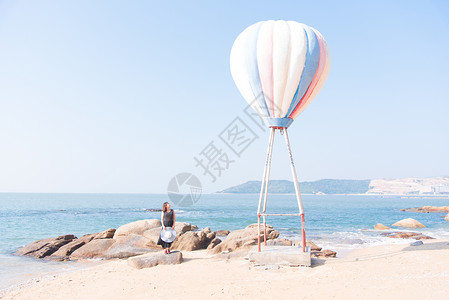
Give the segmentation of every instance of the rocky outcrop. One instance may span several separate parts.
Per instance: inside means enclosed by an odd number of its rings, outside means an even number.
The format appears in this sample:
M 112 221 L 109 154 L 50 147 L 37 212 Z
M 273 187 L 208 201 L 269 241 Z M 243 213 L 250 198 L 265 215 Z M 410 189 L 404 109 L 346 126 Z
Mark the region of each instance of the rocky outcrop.
M 132 234 L 136 234 L 140 235 L 144 233 L 146 231 L 153 228 L 162 226 L 160 220 L 156 219 L 151 219 L 153 220 L 141 220 L 129 223 L 119 227 L 116 231 L 113 238 L 115 239 L 121 236 L 126 236 Z
M 169 254 L 158 253 L 154 253 L 136 256 L 127 260 L 128 264 L 129 265 L 137 269 L 147 268 L 152 267 L 159 265 L 175 264 L 179 264 L 183 261 L 183 257 L 181 252 L 177 251 L 174 251 Z
M 36 241 L 17 250 L 16 255 L 29 255 L 39 258 L 47 258 L 57 260 L 69 260 L 98 258 L 102 259 L 127 258 L 161 250 L 157 243 L 162 228 L 159 220 L 153 220 L 142 220 L 123 225 L 116 230 L 112 228 L 98 233 L 84 235 L 78 239 L 73 235 L 67 235 Z M 238 249 L 249 249 L 253 245 L 257 244 L 258 239 L 257 224 L 252 224 L 243 229 L 230 232 L 224 231 L 214 232 L 208 227 L 198 231 L 196 226 L 185 222 L 177 222 L 175 228 L 178 234 L 172 245 L 172 250 L 191 251 L 202 249 L 207 249 L 212 253 L 220 253 L 224 251 L 234 251 Z M 267 225 L 267 239 L 269 244 L 290 246 L 292 242 L 285 239 L 273 240 L 278 238 L 279 234 L 272 226 Z M 227 234 L 224 241 L 217 237 L 217 233 Z M 261 240 L 263 243 L 263 233 L 261 233 Z
M 63 235 L 55 238 L 51 238 L 39 240 L 31 243 L 26 246 L 20 248 L 16 251 L 15 255 L 23 255 L 32 256 L 38 258 L 43 258 L 52 254 L 57 251 L 61 247 L 69 243 L 76 238 L 74 235 Z
M 50 258 L 57 260 L 68 260 L 70 255 L 76 250 L 84 245 L 88 243 L 92 240 L 98 235 L 96 234 L 90 234 L 82 236 L 78 239 L 75 239 L 59 248 L 57 251 L 50 255 Z
M 386 233 L 382 233 L 382 236 L 390 237 L 391 238 L 395 238 L 410 239 L 410 238 L 418 240 L 427 239 L 434 239 L 421 233 L 411 232 L 388 232 Z
M 403 209 L 400 211 L 406 211 L 424 213 L 445 213 L 445 212 L 449 213 L 449 206 L 443 206 L 439 207 L 433 206 L 421 206 L 423 207 L 419 207 Z
M 419 228 L 426 227 L 418 221 L 414 219 L 410 218 L 408 218 L 399 221 L 391 225 L 393 226 L 411 228 Z
M 244 229 L 236 230 L 229 233 L 225 240 L 209 251 L 213 254 L 217 254 L 225 251 L 234 251 L 240 248 L 244 248 L 249 250 L 250 246 L 257 244 L 258 240 L 257 224 L 251 224 Z M 267 240 L 275 239 L 279 236 L 279 232 L 269 225 L 267 225 Z M 261 241 L 263 241 L 263 226 L 261 229 Z
M 391 228 L 381 223 L 379 223 L 374 226 L 374 230 L 386 230 L 391 229 Z

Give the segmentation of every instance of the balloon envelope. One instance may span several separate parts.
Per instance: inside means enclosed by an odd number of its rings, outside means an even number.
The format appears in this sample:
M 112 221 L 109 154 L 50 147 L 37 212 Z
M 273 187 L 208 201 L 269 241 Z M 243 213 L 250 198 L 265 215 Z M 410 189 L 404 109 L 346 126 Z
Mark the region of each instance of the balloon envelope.
M 326 42 L 322 36 L 316 29 L 294 21 L 275 21 L 271 20 L 259 22 L 248 27 L 236 38 L 231 51 L 230 60 L 231 74 L 241 94 L 252 107 L 266 122 L 271 127 L 288 127 L 293 121 L 311 102 L 321 89 L 328 76 L 330 67 L 330 53 Z

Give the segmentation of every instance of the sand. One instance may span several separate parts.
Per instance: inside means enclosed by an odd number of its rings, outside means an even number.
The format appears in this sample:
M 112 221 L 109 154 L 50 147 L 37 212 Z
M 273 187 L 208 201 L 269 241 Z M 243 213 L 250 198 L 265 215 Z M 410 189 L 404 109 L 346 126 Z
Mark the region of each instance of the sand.
M 126 261 L 112 261 L 83 270 L 42 278 L 38 282 L 13 289 L 3 295 L 3 299 L 255 299 L 357 299 L 449 299 L 449 241 L 437 240 L 427 240 L 422 246 L 394 245 L 377 246 L 352 251 L 343 258 L 336 258 L 324 260 L 314 259 L 312 268 L 284 267 L 277 269 L 265 269 L 258 267 L 250 267 L 249 262 L 241 257 L 228 259 L 209 256 L 205 250 L 189 252 L 183 252 L 184 262 L 178 265 L 162 265 L 151 268 L 138 270 L 128 266 Z

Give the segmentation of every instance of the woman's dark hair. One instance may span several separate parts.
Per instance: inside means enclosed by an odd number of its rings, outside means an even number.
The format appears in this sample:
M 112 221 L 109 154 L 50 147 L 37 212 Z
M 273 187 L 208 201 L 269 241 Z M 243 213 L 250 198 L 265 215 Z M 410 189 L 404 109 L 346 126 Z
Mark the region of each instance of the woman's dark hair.
M 162 207 L 162 211 L 165 212 L 167 211 L 167 206 L 169 203 L 168 202 L 164 202 Z

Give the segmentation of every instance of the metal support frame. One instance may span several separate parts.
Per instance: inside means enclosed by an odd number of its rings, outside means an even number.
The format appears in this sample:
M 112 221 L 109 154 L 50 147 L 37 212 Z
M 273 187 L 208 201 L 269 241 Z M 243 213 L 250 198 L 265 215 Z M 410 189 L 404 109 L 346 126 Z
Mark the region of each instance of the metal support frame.
M 304 209 L 301 196 L 296 172 L 289 140 L 287 130 L 287 128 L 278 128 L 272 127 L 270 133 L 268 145 L 267 154 L 261 188 L 259 199 L 257 217 L 258 215 L 258 252 L 261 252 L 261 222 L 260 218 L 263 217 L 263 229 L 264 245 L 267 246 L 266 216 L 301 216 L 302 240 L 302 249 L 305 253 L 306 236 L 305 238 L 305 230 Z M 277 128 L 282 134 L 284 131 L 285 140 L 289 156 L 291 169 L 299 211 L 299 213 L 273 214 L 267 214 L 266 212 L 268 189 L 270 171 L 275 132 Z M 262 204 L 263 200 L 263 211 L 261 214 Z

